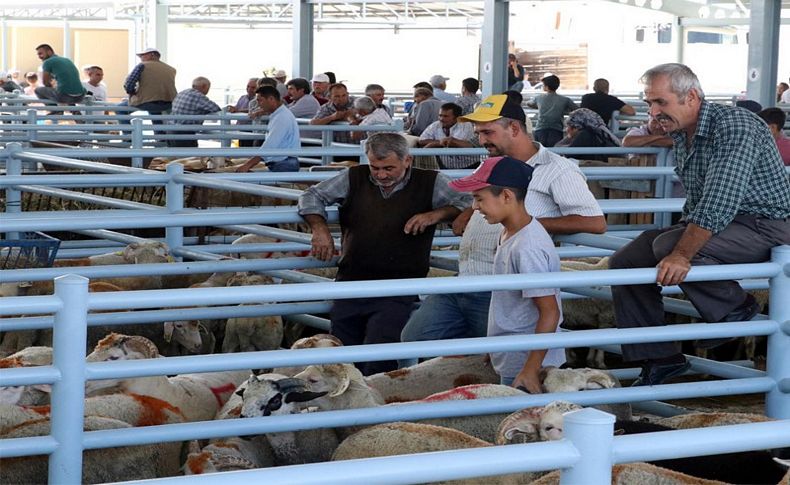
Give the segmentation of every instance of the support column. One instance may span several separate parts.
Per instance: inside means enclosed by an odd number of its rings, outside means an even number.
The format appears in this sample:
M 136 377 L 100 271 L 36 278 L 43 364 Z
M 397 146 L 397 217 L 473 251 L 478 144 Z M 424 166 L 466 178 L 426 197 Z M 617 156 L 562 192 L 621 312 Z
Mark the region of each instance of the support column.
M 314 48 L 314 17 L 313 4 L 306 0 L 294 0 L 292 4 L 292 12 L 293 24 L 292 28 L 293 36 L 293 62 L 291 78 L 301 77 L 309 80 L 312 76 Z
M 481 66 L 482 94 L 484 98 L 492 94 L 501 93 L 507 89 L 507 64 L 509 21 L 509 3 L 505 0 L 484 0 L 484 20 L 482 32 Z
M 10 58 L 8 50 L 9 43 L 8 39 L 9 37 L 8 33 L 9 29 L 5 17 L 0 20 L 0 45 L 3 45 L 0 48 L 0 68 L 4 69 L 8 69 L 10 62 Z
M 183 174 L 183 166 L 179 164 L 169 164 L 166 169 L 167 173 L 170 177 L 166 187 L 166 206 L 169 213 L 176 213 L 182 211 L 184 207 L 184 185 L 174 180 L 175 176 Z M 184 246 L 183 226 L 169 226 L 165 228 L 166 234 L 165 238 L 171 255 L 175 249 L 180 249 Z M 174 259 L 178 262 L 182 261 L 182 257 L 179 256 Z
M 68 19 L 64 19 L 63 28 L 63 51 L 61 55 L 66 58 L 73 59 L 73 52 L 71 38 L 71 31 L 70 24 Z M 80 75 L 82 78 L 83 72 L 82 74 L 81 69 L 78 65 L 78 69 L 80 70 Z
M 611 475 L 613 460 L 612 455 L 614 416 L 593 408 L 587 408 L 568 413 L 564 416 L 564 438 L 571 441 L 581 455 L 580 460 L 572 467 L 561 470 L 560 485 L 590 484 L 603 485 L 611 483 Z
M 781 7 L 781 2 L 774 0 L 753 0 L 750 5 L 750 21 L 748 55 L 747 84 L 747 98 L 758 102 L 764 107 L 771 107 L 776 105 L 775 95 L 778 72 L 778 61 Z
M 676 17 L 673 26 L 673 36 L 676 42 L 676 62 L 683 64 L 684 62 L 685 40 L 685 27 L 682 25 L 680 17 Z
M 167 60 L 168 40 L 168 5 L 161 5 L 158 1 L 154 0 L 155 4 L 153 10 L 154 14 L 153 25 L 153 43 L 160 53 L 162 58 L 163 59 Z
M 59 370 L 60 379 L 52 385 L 51 402 L 51 434 L 58 444 L 57 449 L 49 456 L 49 483 L 81 483 L 83 448 L 83 425 L 85 385 L 85 364 L 87 329 L 88 279 L 77 275 L 64 275 L 54 279 L 55 295 L 62 300 L 63 306 L 55 315 L 53 329 L 53 365 Z
M 769 315 L 770 319 L 778 322 L 779 328 L 776 333 L 768 336 L 767 358 L 766 367 L 768 376 L 776 382 L 776 386 L 766 395 L 766 415 L 776 419 L 790 419 L 790 302 L 787 297 L 790 293 L 790 244 L 772 248 L 772 262 L 778 263 L 782 268 L 780 274 L 770 280 L 769 297 L 771 302 Z

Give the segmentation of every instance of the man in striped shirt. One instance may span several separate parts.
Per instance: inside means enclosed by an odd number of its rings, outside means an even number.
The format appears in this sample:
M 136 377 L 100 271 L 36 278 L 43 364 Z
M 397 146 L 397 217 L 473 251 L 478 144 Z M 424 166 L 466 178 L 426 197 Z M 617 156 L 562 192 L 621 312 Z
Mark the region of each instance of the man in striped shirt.
M 759 310 L 759 304 L 734 281 L 684 282 L 691 266 L 759 262 L 769 260 L 772 247 L 790 243 L 790 182 L 768 128 L 758 117 L 746 110 L 707 102 L 697 77 L 687 66 L 680 64 L 662 64 L 647 71 L 642 77 L 649 114 L 657 118 L 666 132 L 673 138 L 677 173 L 687 193 L 680 223 L 669 227 L 645 232 L 615 253 L 610 260 L 610 268 L 633 268 L 658 267 L 656 284 L 612 286 L 616 323 L 619 328 L 664 326 L 664 315 L 661 286 L 679 285 L 706 322 L 749 321 Z M 622 345 L 624 360 L 642 362 L 642 373 L 633 385 L 655 385 L 688 369 L 689 364 L 675 342 Z M 708 339 L 695 343 L 702 348 L 712 348 L 730 339 Z
M 575 163 L 548 150 L 534 141 L 527 131 L 525 114 L 520 105 L 508 99 L 507 95 L 494 95 L 483 100 L 472 114 L 458 119 L 473 122 L 481 145 L 488 149 L 490 156 L 508 156 L 524 161 L 534 169 L 526 198 L 526 205 L 533 216 L 538 219 L 549 234 L 568 234 L 581 232 L 602 233 L 606 231 L 606 221 L 597 202 L 587 186 L 585 178 Z M 486 336 L 490 292 L 471 293 L 431 295 L 424 300 L 419 309 L 412 314 L 401 335 L 401 341 L 413 341 Z M 493 275 L 493 259 L 503 227 L 499 224 L 488 224 L 479 213 L 468 209 L 453 222 L 453 230 L 463 235 L 459 249 L 459 276 Z M 410 364 L 404 360 L 401 365 Z

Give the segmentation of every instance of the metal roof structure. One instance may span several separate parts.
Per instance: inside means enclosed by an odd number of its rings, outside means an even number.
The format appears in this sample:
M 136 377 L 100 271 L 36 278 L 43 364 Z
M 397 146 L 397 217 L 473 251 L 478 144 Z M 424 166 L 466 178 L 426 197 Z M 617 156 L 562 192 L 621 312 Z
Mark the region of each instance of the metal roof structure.
M 166 8 L 169 23 L 219 23 L 257 25 L 290 24 L 293 19 L 293 2 L 289 0 L 225 0 L 55 0 L 48 2 L 37 0 L 5 0 L 0 7 L 0 17 L 9 20 L 35 20 L 50 19 L 75 20 L 117 20 L 141 18 L 150 10 L 157 6 Z M 389 1 L 363 0 L 307 0 L 314 8 L 314 24 L 327 26 L 344 24 L 389 26 L 397 28 L 478 28 L 482 26 L 485 10 L 483 1 L 450 0 L 438 1 L 409 0 Z M 603 0 L 672 14 L 680 18 L 685 25 L 721 25 L 748 24 L 752 0 Z M 784 23 L 790 23 L 790 0 L 781 0 L 781 9 L 787 12 Z

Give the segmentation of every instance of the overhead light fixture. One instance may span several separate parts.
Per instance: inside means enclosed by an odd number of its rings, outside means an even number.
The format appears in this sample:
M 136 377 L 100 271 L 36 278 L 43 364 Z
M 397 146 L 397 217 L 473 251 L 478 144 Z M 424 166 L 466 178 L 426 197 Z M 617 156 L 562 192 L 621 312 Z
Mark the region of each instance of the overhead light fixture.
M 651 0 L 650 4 L 652 8 L 657 10 L 662 8 L 663 6 L 663 0 Z

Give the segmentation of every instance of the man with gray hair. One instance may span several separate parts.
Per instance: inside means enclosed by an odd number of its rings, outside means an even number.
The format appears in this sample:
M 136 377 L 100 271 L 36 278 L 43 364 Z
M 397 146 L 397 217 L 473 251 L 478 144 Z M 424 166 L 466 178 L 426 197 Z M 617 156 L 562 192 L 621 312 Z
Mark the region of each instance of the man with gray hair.
M 675 170 L 687 193 L 680 223 L 666 228 L 646 231 L 612 255 L 609 266 L 614 269 L 657 267 L 656 284 L 612 286 L 617 327 L 622 328 L 664 326 L 664 313 L 660 287 L 678 284 L 706 322 L 737 322 L 751 320 L 759 310 L 757 302 L 734 281 L 684 282 L 692 266 L 760 262 L 769 260 L 772 247 L 790 243 L 790 183 L 768 127 L 748 110 L 707 102 L 697 77 L 686 65 L 672 63 L 655 66 L 643 75 L 645 100 L 650 113 L 673 139 L 677 165 Z M 688 369 L 689 364 L 675 342 L 623 344 L 624 361 L 642 361 L 642 373 L 633 385 L 655 385 Z M 731 339 L 707 339 L 694 342 L 699 348 L 712 348 Z
M 354 115 L 349 121 L 351 125 L 367 126 L 370 125 L 388 125 L 392 124 L 392 118 L 384 107 L 377 107 L 374 100 L 367 96 L 363 96 L 353 101 L 353 105 Z M 350 133 L 352 141 L 357 142 L 366 138 L 367 133 L 363 131 L 354 131 Z
M 298 201 L 299 212 L 312 228 L 312 256 L 324 261 L 331 260 L 335 252 L 334 240 L 327 225 L 326 207 L 339 202 L 341 250 L 336 281 L 353 281 L 426 277 L 429 267 L 429 259 L 436 223 L 451 220 L 472 203 L 468 194 L 458 193 L 449 187 L 450 178 L 438 172 L 413 168 L 406 139 L 398 133 L 374 133 L 366 140 L 365 149 L 369 164 L 351 168 L 306 190 Z M 416 296 L 344 299 L 335 301 L 330 312 L 331 332 L 346 345 L 398 342 L 401 332 L 417 300 Z M 366 375 L 396 369 L 396 361 L 361 363 L 360 368 Z
M 179 92 L 173 100 L 172 105 L 172 115 L 205 115 L 221 111 L 221 108 L 207 97 L 211 84 L 207 78 L 200 76 L 193 79 L 191 88 Z M 168 142 L 171 147 L 197 147 L 198 143 L 196 139 L 190 139 L 188 140 L 171 140 Z M 172 121 L 171 124 L 190 125 L 203 125 L 203 119 L 196 119 L 194 120 L 184 120 Z M 171 132 L 176 135 L 185 135 L 189 134 L 194 135 L 196 131 L 179 131 Z
M 389 107 L 384 103 L 385 95 L 385 91 L 384 87 L 378 84 L 368 84 L 365 89 L 364 95 L 369 97 L 373 100 L 377 107 L 377 108 L 384 108 L 391 117 L 392 113 Z

